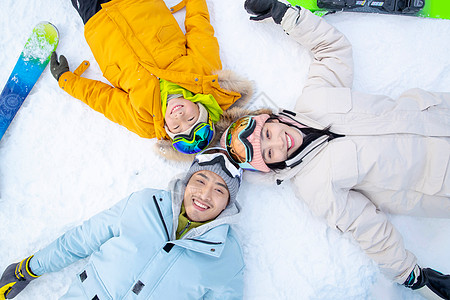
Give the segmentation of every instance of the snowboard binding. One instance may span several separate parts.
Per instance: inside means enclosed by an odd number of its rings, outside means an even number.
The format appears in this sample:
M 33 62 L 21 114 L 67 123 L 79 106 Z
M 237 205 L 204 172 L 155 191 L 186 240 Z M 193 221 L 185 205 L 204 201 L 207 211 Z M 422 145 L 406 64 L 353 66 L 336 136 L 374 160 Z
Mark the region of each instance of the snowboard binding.
M 425 0 L 317 0 L 317 6 L 320 8 L 336 10 L 351 10 L 363 12 L 366 12 L 371 9 L 377 9 L 383 12 L 389 13 L 400 14 L 414 14 L 423 8 L 425 4 Z

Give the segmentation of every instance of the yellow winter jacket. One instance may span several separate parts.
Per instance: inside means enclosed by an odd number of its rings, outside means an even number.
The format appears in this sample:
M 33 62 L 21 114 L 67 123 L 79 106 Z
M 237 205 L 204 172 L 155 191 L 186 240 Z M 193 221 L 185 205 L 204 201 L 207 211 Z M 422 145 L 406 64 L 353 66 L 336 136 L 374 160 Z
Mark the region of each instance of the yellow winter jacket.
M 59 86 L 74 97 L 81 100 L 111 120 L 127 128 L 144 138 L 168 138 L 164 128 L 164 118 L 161 107 L 159 78 L 175 83 L 194 93 L 212 94 L 222 109 L 225 110 L 241 97 L 239 93 L 225 90 L 219 86 L 217 75 L 213 75 L 214 71 L 221 70 L 218 41 L 214 36 L 214 30 L 210 23 L 209 14 L 205 0 L 185 0 L 169 10 L 163 0 L 114 0 L 102 5 L 102 9 L 85 24 L 85 37 L 105 77 L 113 86 L 97 81 L 78 76 L 88 67 L 83 63 L 74 73 L 66 72 L 59 79 Z M 171 13 L 179 10 L 186 6 L 185 35 Z

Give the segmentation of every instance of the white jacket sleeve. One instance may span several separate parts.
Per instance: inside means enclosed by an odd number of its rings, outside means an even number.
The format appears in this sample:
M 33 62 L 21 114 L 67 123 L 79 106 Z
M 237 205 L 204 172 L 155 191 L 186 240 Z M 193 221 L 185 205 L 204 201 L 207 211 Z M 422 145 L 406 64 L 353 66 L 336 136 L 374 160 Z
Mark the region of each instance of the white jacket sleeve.
M 386 214 L 381 211 L 362 193 L 349 188 L 353 181 L 351 164 L 347 170 L 339 170 L 339 172 L 348 173 L 349 177 L 344 176 L 339 177 L 333 170 L 343 164 L 333 165 L 329 163 L 328 159 L 340 157 L 327 155 L 320 158 L 322 164 L 311 164 L 293 178 L 294 190 L 297 198 L 304 201 L 315 216 L 326 221 L 329 227 L 334 228 L 344 233 L 349 233 L 365 253 L 379 265 L 380 269 L 385 276 L 399 283 L 403 283 L 416 264 L 416 257 L 405 248 L 402 237 L 389 220 Z M 333 153 L 340 149 L 334 147 Z M 342 153 L 344 157 L 348 154 Z M 328 171 L 326 166 L 330 166 Z
M 129 196 L 109 209 L 99 213 L 83 223 L 83 224 L 68 231 L 46 247 L 36 253 L 30 262 L 30 266 L 33 272 L 37 275 L 41 275 L 48 272 L 54 272 L 66 267 L 76 261 L 84 258 L 90 255 L 95 251 L 99 249 L 101 245 L 111 238 L 119 234 L 118 225 L 122 214 L 128 201 Z
M 311 89 L 331 87 L 344 88 L 351 88 L 353 80 L 353 62 L 351 45 L 343 34 L 335 28 L 327 23 L 324 19 L 315 15 L 308 10 L 302 8 L 299 13 L 293 9 L 288 9 L 283 19 L 281 24 L 285 32 L 293 39 L 312 52 L 313 56 L 313 62 L 311 63 L 307 81 L 304 88 L 303 93 Z
M 405 249 L 402 237 L 390 222 L 385 214 L 376 208 L 374 204 L 367 199 L 362 193 L 350 190 L 347 195 L 345 206 L 336 211 L 335 222 L 337 229 L 343 232 L 350 232 L 354 238 L 369 257 L 377 262 L 382 272 L 388 277 L 401 284 L 404 282 L 416 264 L 416 257 L 411 253 Z

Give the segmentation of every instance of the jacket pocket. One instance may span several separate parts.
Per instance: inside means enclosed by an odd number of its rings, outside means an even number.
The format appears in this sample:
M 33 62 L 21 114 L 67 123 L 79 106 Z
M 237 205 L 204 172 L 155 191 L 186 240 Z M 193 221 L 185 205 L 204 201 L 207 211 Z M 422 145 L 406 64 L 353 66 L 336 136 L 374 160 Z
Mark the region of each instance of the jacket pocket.
M 156 49 L 151 52 L 159 68 L 164 69 L 168 67 L 172 63 L 179 58 L 186 55 L 186 38 L 181 30 L 177 24 L 171 24 L 169 25 L 161 26 L 158 31 L 156 36 L 159 44 L 158 44 Z
M 425 158 L 426 162 L 426 166 L 423 173 L 421 182 L 416 185 L 416 191 L 421 192 L 428 195 L 435 195 L 442 189 L 444 185 L 449 183 L 444 182 L 444 180 L 448 171 L 450 156 L 449 149 L 449 145 L 447 141 L 433 138 L 434 139 L 428 139 Z
M 114 64 L 110 65 L 108 65 L 105 69 L 103 73 L 104 77 L 115 87 L 120 87 L 119 78 L 120 78 L 121 70 L 118 65 Z
M 168 25 L 166 26 L 162 26 L 159 30 L 157 34 L 158 41 L 162 44 L 164 44 L 170 42 L 174 37 L 177 32 L 176 27 L 172 25 Z
M 351 90 L 348 88 L 328 88 L 323 91 L 327 94 L 325 96 L 327 100 L 327 113 L 337 113 L 344 114 L 349 112 L 352 108 L 352 101 Z
M 77 274 L 78 279 L 81 283 L 82 288 L 84 291 L 88 299 L 111 300 L 113 299 L 107 290 L 103 282 L 97 272 L 94 265 L 92 263 L 88 263 L 85 267 L 84 270 Z
M 439 105 L 443 103 L 443 98 L 440 97 L 439 93 L 434 93 L 417 88 L 413 89 L 411 89 L 404 92 L 399 98 L 400 99 L 406 98 L 405 101 L 410 103 L 413 102 L 417 103 L 419 109 L 422 111 L 426 110 L 434 106 L 435 106 Z
M 332 177 L 332 183 L 335 188 L 347 190 L 353 188 L 357 184 L 358 178 L 358 168 L 357 164 L 358 160 L 356 150 L 356 145 L 352 141 L 348 140 L 341 140 L 337 139 L 329 143 L 328 147 L 331 154 L 330 164 Z
M 310 114 L 310 117 L 318 118 L 324 114 L 330 113 L 337 114 L 344 114 L 349 112 L 352 108 L 352 96 L 350 88 L 325 88 L 316 89 L 305 92 L 298 100 L 295 109 L 298 112 Z

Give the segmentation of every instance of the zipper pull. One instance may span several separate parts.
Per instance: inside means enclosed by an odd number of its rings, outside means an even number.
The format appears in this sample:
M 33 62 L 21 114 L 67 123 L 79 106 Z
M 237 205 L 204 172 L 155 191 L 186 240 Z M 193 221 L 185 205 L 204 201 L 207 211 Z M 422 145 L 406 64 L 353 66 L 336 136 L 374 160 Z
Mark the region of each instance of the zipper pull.
M 180 236 L 180 239 L 189 227 L 191 225 L 191 221 L 189 219 L 185 227 L 179 232 L 178 231 L 178 235 Z

